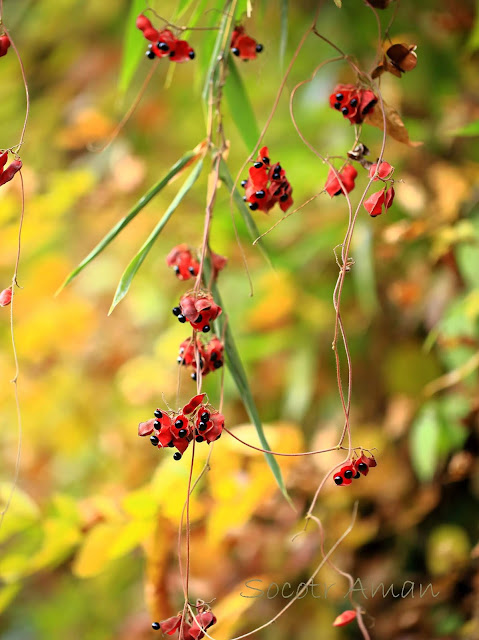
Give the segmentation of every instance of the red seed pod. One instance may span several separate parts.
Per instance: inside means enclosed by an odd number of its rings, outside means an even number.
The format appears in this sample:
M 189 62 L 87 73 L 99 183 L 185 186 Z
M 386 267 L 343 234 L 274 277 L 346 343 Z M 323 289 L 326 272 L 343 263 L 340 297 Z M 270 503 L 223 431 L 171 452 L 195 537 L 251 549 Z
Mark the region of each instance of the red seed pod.
M 178 279 L 182 281 L 187 280 L 197 275 L 199 270 L 199 262 L 193 255 L 192 250 L 185 244 L 180 244 L 173 248 L 169 253 L 166 259 L 167 265 L 173 268 Z
M 358 176 L 357 171 L 353 166 L 348 164 L 344 168 L 343 170 L 336 173 L 330 168 L 325 186 L 326 191 L 331 197 L 343 194 L 341 184 L 336 174 L 338 173 L 345 190 L 349 193 L 354 189 L 355 183 L 355 178 Z
M 368 459 L 363 453 L 360 458 L 358 458 L 355 462 L 355 467 L 362 475 L 367 476 L 369 472 L 369 464 Z
M 181 626 L 182 620 L 182 615 L 178 613 L 178 615 L 167 619 L 159 623 L 159 627 L 163 633 L 165 633 L 169 635 L 173 635 Z
M 356 471 L 352 464 L 347 464 L 341 468 L 339 472 L 334 475 L 333 479 L 336 485 L 341 486 L 346 486 L 351 484 L 352 478 L 356 475 Z
M 335 109 L 341 112 L 346 119 L 350 120 L 351 124 L 359 124 L 363 122 L 364 116 L 371 112 L 377 102 L 377 98 L 371 90 L 362 88 L 349 84 L 338 84 L 329 98 L 330 106 Z
M 230 48 L 233 54 L 241 59 L 245 61 L 255 59 L 258 53 L 262 52 L 264 47 L 253 38 L 245 33 L 245 28 L 241 25 L 237 25 L 233 31 Z
M 7 35 L 3 35 L 1 36 L 0 37 L 0 57 L 1 57 L 5 56 L 10 46 L 10 40 L 8 36 Z
M 293 204 L 292 193 L 292 188 L 286 177 L 286 173 L 279 163 L 270 165 L 269 152 L 267 147 L 262 147 L 257 160 L 249 170 L 249 179 L 243 181 L 242 185 L 245 189 L 245 195 L 244 199 L 249 202 L 250 209 L 255 210 L 259 210 L 266 213 L 278 202 L 281 208 L 284 212 Z
M 177 40 L 175 44 L 171 48 L 169 55 L 171 62 L 183 63 L 195 58 L 195 53 L 193 49 L 187 41 L 181 40 Z
M 144 14 L 140 14 L 137 18 L 136 21 L 136 25 L 139 30 L 143 31 L 147 28 L 151 28 L 152 26 L 151 22 Z
M 355 610 L 347 610 L 338 616 L 334 621 L 332 626 L 339 627 L 344 626 L 350 623 L 357 618 L 357 614 Z
M 9 287 L 5 289 L 0 293 L 0 306 L 3 307 L 8 306 L 11 302 L 13 294 L 12 291 L 12 287 Z
M 4 169 L 3 168 L 8 160 L 8 151 L 5 151 L 0 154 L 0 169 Z
M 391 187 L 387 190 L 382 190 L 378 192 L 371 195 L 363 204 L 364 207 L 372 217 L 376 217 L 382 214 L 383 210 L 383 205 L 386 210 L 390 208 L 394 200 L 394 196 L 395 194 L 394 189 L 395 188 Z
M 204 432 L 204 439 L 209 443 L 210 443 L 216 440 L 221 436 L 224 426 L 224 416 L 217 411 L 212 413 L 211 413 L 207 428 Z
M 383 161 L 379 166 L 379 170 L 377 163 L 370 166 L 369 173 L 369 177 L 376 181 L 380 179 L 385 180 L 391 177 L 394 171 L 394 167 L 387 162 Z M 375 174 L 377 170 L 377 175 Z
M 22 168 L 22 164 L 21 160 L 13 160 L 7 168 L 0 173 L 0 186 L 1 186 L 13 179 L 14 175 Z
M 206 630 L 215 624 L 217 620 L 213 613 L 210 611 L 201 612 L 194 617 L 193 622 L 189 630 L 189 637 L 195 640 L 199 640 L 205 636 L 204 630 Z
M 202 393 L 192 398 L 189 402 L 183 409 L 183 414 L 186 415 L 192 413 L 201 405 L 206 394 Z

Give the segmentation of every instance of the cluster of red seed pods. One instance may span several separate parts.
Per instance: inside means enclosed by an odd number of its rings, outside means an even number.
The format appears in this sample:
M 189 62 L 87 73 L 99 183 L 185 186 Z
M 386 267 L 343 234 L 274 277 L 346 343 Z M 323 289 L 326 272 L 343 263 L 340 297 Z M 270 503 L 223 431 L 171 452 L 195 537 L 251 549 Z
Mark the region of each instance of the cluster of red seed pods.
M 259 210 L 267 213 L 277 202 L 284 213 L 293 203 L 292 194 L 292 188 L 286 177 L 286 172 L 281 166 L 279 162 L 272 165 L 270 161 L 268 147 L 265 146 L 260 149 L 258 158 L 249 171 L 249 178 L 241 183 L 245 190 L 244 200 L 248 202 L 251 210 Z
M 330 169 L 325 186 L 325 190 L 331 197 L 343 194 L 343 186 L 347 193 L 353 190 L 355 185 L 355 180 L 358 174 L 357 170 L 350 164 L 347 164 L 341 171 L 336 172 Z
M 359 124 L 363 122 L 365 116 L 373 110 L 378 101 L 376 95 L 369 89 L 361 88 L 351 84 L 338 84 L 329 98 L 330 106 L 339 111 L 353 124 Z
M 208 609 L 206 605 L 198 606 L 198 614 L 193 617 L 188 612 L 188 622 L 182 612 L 161 622 L 153 622 L 151 627 L 155 630 L 161 630 L 164 634 L 171 635 L 178 632 L 178 640 L 201 640 L 205 635 L 204 631 L 214 625 L 217 620 L 214 614 Z
M 215 303 L 211 294 L 204 292 L 200 292 L 199 294 L 189 293 L 183 295 L 180 299 L 179 306 L 173 308 L 172 312 L 177 318 L 179 322 L 184 323 L 188 321 L 193 329 L 206 333 L 211 330 L 211 323 L 221 314 L 222 310 L 220 306 Z
M 233 31 L 230 48 L 233 54 L 242 60 L 245 61 L 251 60 L 256 58 L 258 53 L 262 52 L 264 47 L 253 38 L 245 33 L 245 28 L 241 25 L 237 25 Z
M 154 418 L 139 424 L 138 429 L 138 435 L 143 437 L 150 435 L 150 441 L 152 445 L 161 448 L 169 447 L 177 449 L 173 457 L 179 461 L 192 440 L 200 443 L 204 441 L 210 443 L 220 438 L 224 425 L 224 416 L 211 406 L 208 402 L 204 403 L 205 392 L 194 397 L 178 412 L 168 411 L 157 409 L 154 413 Z
M 359 479 L 362 475 L 366 476 L 369 472 L 369 468 L 378 466 L 374 456 L 366 456 L 363 452 L 360 457 L 353 459 L 346 465 L 341 468 L 339 472 L 334 475 L 333 479 L 336 485 L 341 486 L 345 486 L 350 485 L 353 479 Z
M 379 215 L 383 212 L 383 207 L 386 212 L 393 204 L 395 193 L 393 185 L 387 186 L 392 182 L 391 177 L 395 169 L 388 162 L 381 162 L 379 168 L 377 163 L 370 166 L 369 173 L 369 177 L 375 181 L 381 180 L 381 181 L 385 182 L 385 186 L 382 190 L 371 195 L 363 204 L 364 207 L 373 218 Z
M 180 63 L 189 61 L 195 58 L 195 53 L 193 49 L 186 40 L 181 40 L 176 37 L 171 30 L 167 29 L 158 30 L 154 28 L 150 20 L 144 14 L 140 14 L 137 18 L 136 25 L 143 33 L 144 37 L 151 42 L 145 55 L 151 59 L 168 57 L 171 61 Z
M 197 362 L 195 350 L 195 343 L 191 337 L 182 342 L 179 349 L 178 364 L 193 368 L 191 375 L 192 380 L 197 380 L 197 370 L 199 365 L 202 376 L 203 376 L 222 367 L 224 360 L 224 348 L 222 342 L 214 335 L 208 343 L 204 344 L 198 336 L 196 339 L 196 350 L 198 354 L 199 363 Z
M 199 270 L 199 262 L 193 254 L 191 249 L 185 244 L 180 244 L 172 249 L 168 255 L 167 254 L 166 262 L 168 266 L 172 267 L 178 279 L 182 281 L 190 279 L 192 277 L 196 277 Z
M 2 57 L 6 55 L 11 43 L 9 37 L 5 34 L 1 36 L 0 37 L 0 57 Z

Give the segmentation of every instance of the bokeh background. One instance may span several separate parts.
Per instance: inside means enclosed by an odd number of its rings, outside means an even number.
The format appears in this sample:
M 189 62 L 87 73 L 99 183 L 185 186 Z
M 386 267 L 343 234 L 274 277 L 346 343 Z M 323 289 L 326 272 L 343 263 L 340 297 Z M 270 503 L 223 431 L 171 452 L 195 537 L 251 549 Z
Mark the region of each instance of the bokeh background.
M 143 58 L 126 93 L 118 87 L 129 2 L 5 0 L 5 19 L 23 56 L 33 104 L 23 150 L 26 212 L 16 311 L 23 435 L 19 485 L 0 532 L 0 631 L 4 640 L 151 638 L 150 620 L 171 616 L 182 606 L 176 547 L 178 524 L 186 493 L 188 460 L 178 463 L 137 437 L 137 425 L 166 400 L 175 407 L 178 381 L 177 348 L 187 334 L 170 313 L 185 288 L 166 267 L 165 254 L 178 242 L 201 243 L 207 171 L 179 207 L 135 279 L 131 291 L 110 317 L 106 317 L 119 277 L 177 191 L 179 182 L 170 184 L 87 270 L 56 298 L 54 294 L 68 273 L 131 206 L 178 158 L 205 138 L 204 116 L 200 101 L 202 49 L 206 31 L 190 35 L 198 59 L 169 71 L 163 60 L 133 117 L 107 151 L 95 154 L 136 96 L 151 64 Z M 473 0 L 402 1 L 390 33 L 395 42 L 417 43 L 418 67 L 402 78 L 382 77 L 384 99 L 400 111 L 418 149 L 388 140 L 385 158 L 396 167 L 396 201 L 388 214 L 372 220 L 365 211 L 359 216 L 352 252 L 355 263 L 344 287 L 343 314 L 353 360 L 352 422 L 355 446 L 375 447 L 379 466 L 346 490 L 328 482 L 316 506 L 330 546 L 349 524 L 354 501 L 359 499 L 358 523 L 333 558 L 363 584 L 367 623 L 375 639 L 479 638 L 478 506 L 479 174 L 476 124 L 464 136 L 459 130 L 479 119 L 478 24 Z M 338 271 L 332 250 L 344 237 L 347 215 L 344 200 L 323 195 L 276 228 L 266 239 L 272 267 L 252 244 L 240 218 L 235 217 L 254 285 L 252 298 L 231 219 L 228 192 L 221 188 L 212 227 L 212 248 L 230 258 L 219 285 L 272 448 L 295 452 L 334 445 L 343 424 L 331 348 L 334 320 L 332 294 Z M 192 503 L 192 595 L 213 602 L 218 621 L 213 637 L 226 640 L 263 622 L 287 603 L 280 597 L 243 598 L 247 579 L 300 585 L 320 560 L 319 538 L 313 527 L 293 541 L 315 490 L 328 469 L 341 460 L 339 454 L 279 460 L 297 512 L 282 499 L 263 456 L 224 437 L 215 447 L 210 469 Z M 265 141 L 287 171 L 297 205 L 321 191 L 328 170 L 299 140 L 288 116 L 288 94 L 334 51 L 311 36 L 296 62 Z M 344 156 L 354 140 L 353 129 L 327 103 L 335 83 L 354 81 L 346 65 L 334 63 L 298 92 L 295 107 L 298 123 L 310 141 L 324 154 Z M 285 67 L 280 55 L 280 3 L 256 0 L 246 29 L 265 46 L 257 61 L 237 64 L 260 126 L 266 121 Z M 316 582 L 334 586 L 325 598 L 304 597 L 278 621 L 258 634 L 261 639 L 358 638 L 357 628 L 332 629 L 332 619 L 347 607 L 347 582 L 326 567 Z M 318 29 L 369 69 L 373 66 L 378 38 L 374 16 L 362 3 L 344 1 L 341 11 L 330 0 L 321 11 Z M 17 436 L 7 307 L 0 314 L 0 393 L 1 499 L 5 501 L 14 472 Z M 1 60 L 0 140 L 3 149 L 17 143 L 24 115 L 24 90 L 13 50 Z M 20 195 L 18 178 L 0 190 L 0 285 L 9 286 L 16 250 Z M 233 383 L 226 371 L 224 414 L 246 441 L 258 443 Z M 287 62 L 310 22 L 317 3 L 305 0 L 289 2 Z M 249 153 L 224 105 L 224 123 L 231 145 L 228 163 L 235 176 Z M 407 580 L 415 583 L 414 597 L 371 596 L 371 588 L 382 582 L 399 592 Z M 381 131 L 365 126 L 362 138 L 375 158 L 379 154 Z M 151 3 L 168 20 L 175 16 L 177 2 Z M 254 217 L 262 233 L 279 217 L 275 212 Z M 220 376 L 205 380 L 211 399 L 219 401 Z M 194 392 L 193 382 L 181 374 L 180 403 Z M 212 21 L 214 2 L 203 2 L 199 25 Z M 395 11 L 395 3 L 380 16 L 385 27 Z M 431 582 L 437 595 L 418 595 Z M 367 183 L 363 172 L 354 195 Z

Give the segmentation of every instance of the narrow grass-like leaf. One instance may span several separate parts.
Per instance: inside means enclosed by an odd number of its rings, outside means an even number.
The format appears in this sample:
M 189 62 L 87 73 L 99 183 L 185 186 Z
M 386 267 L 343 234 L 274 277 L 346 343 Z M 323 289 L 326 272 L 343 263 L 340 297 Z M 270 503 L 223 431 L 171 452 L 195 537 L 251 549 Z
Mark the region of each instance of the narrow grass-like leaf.
M 180 18 L 184 13 L 188 10 L 195 0 L 179 0 L 179 1 L 176 13 L 176 19 Z
M 197 154 L 197 151 L 189 151 L 173 165 L 166 175 L 149 189 L 145 195 L 141 197 L 129 213 L 120 220 L 69 275 L 58 290 L 57 294 L 79 274 L 89 263 L 93 261 L 136 216 L 184 167 L 194 159 Z
M 449 135 L 456 136 L 466 137 L 470 137 L 479 136 L 479 120 L 477 120 L 467 124 L 460 128 L 449 132 Z
M 289 4 L 288 0 L 281 0 L 281 25 L 280 40 L 279 53 L 280 67 L 283 68 L 284 64 L 284 60 L 286 51 L 288 36 L 288 14 Z
M 176 209 L 198 178 L 201 172 L 203 164 L 203 158 L 201 158 L 178 192 L 166 211 L 138 252 L 128 265 L 121 278 L 119 283 L 108 315 L 110 315 L 114 309 L 127 293 L 134 277 L 154 244 L 156 240 Z
M 209 98 L 210 86 L 215 75 L 218 71 L 218 63 L 221 51 L 227 39 L 227 35 L 232 29 L 234 21 L 234 15 L 228 14 L 229 5 L 224 11 L 222 19 L 217 33 L 212 52 L 209 59 L 209 63 L 206 71 L 204 84 L 202 94 L 203 101 L 207 103 Z
M 225 320 L 226 314 L 216 282 L 212 287 L 212 291 L 215 301 L 223 308 L 223 313 L 215 322 L 217 335 L 224 335 L 224 342 L 226 358 L 226 365 L 235 383 L 244 406 L 250 418 L 256 429 L 262 448 L 266 450 L 271 450 L 263 429 L 262 423 L 254 400 L 241 359 L 232 334 L 229 323 L 225 326 Z M 281 491 L 290 504 L 291 500 L 286 488 L 279 465 L 274 455 L 269 453 L 265 453 L 266 460 L 272 472 Z M 205 280 L 209 281 L 211 271 L 209 265 L 205 264 Z
M 229 71 L 224 88 L 224 93 L 227 98 L 232 117 L 249 153 L 254 149 L 260 134 L 256 121 L 256 118 L 243 82 L 235 64 L 230 56 L 228 62 L 228 67 Z
M 123 54 L 119 79 L 119 89 L 123 94 L 127 91 L 143 53 L 146 51 L 146 42 L 141 32 L 136 26 L 136 18 L 145 8 L 145 0 L 131 0 L 130 9 L 128 13 L 124 39 Z

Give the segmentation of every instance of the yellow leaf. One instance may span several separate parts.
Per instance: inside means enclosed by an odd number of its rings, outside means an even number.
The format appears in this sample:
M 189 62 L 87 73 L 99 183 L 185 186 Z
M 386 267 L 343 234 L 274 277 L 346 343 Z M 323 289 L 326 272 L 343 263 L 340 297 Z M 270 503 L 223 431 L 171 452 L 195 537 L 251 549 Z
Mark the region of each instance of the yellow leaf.
M 422 142 L 414 142 L 410 141 L 408 132 L 402 120 L 396 110 L 385 103 L 384 104 L 384 109 L 385 113 L 387 134 L 398 141 L 413 147 L 419 146 L 423 144 Z M 365 119 L 365 122 L 382 130 L 384 130 L 383 114 L 379 102 L 372 112 L 368 113 Z
M 95 576 L 101 573 L 107 567 L 111 560 L 110 549 L 112 542 L 118 534 L 122 527 L 122 524 L 111 524 L 101 523 L 88 532 L 85 538 L 82 546 L 74 561 L 72 569 L 75 576 L 82 578 L 86 578 Z
M 0 530 L 0 541 L 3 541 L 12 535 L 21 531 L 28 527 L 39 518 L 39 510 L 37 506 L 27 494 L 17 487 L 11 497 L 11 501 L 2 523 Z M 4 510 L 11 495 L 12 485 L 9 483 L 0 483 L 0 510 Z

